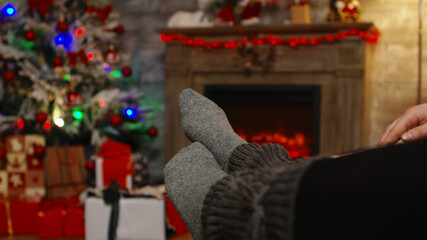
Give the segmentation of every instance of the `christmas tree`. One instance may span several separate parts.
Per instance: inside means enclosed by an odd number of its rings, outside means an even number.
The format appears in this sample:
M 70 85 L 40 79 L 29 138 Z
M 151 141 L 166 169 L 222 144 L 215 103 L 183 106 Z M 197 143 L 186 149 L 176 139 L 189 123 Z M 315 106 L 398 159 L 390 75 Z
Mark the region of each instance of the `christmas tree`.
M 125 91 L 118 88 L 132 73 L 129 61 L 129 55 L 119 52 L 124 28 L 119 22 L 119 15 L 113 12 L 113 7 L 105 0 L 86 1 L 82 0 L 44 0 L 10 1 L 0 0 L 1 13 L 0 19 L 0 135 L 40 133 L 45 136 L 48 145 L 74 145 L 97 146 L 107 137 L 127 144 L 136 149 L 144 148 L 156 134 L 157 130 L 146 116 L 150 109 L 144 108 L 141 103 L 142 96 L 134 89 Z

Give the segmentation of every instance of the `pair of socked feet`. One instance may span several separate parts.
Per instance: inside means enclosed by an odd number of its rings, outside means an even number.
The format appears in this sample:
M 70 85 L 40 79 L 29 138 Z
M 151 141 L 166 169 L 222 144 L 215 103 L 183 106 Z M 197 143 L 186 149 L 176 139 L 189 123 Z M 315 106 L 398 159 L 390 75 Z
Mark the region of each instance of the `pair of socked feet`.
M 186 89 L 180 94 L 179 101 L 183 129 L 186 135 L 193 143 L 176 154 L 165 167 L 164 173 L 167 193 L 185 223 L 195 239 L 252 239 L 277 238 L 286 239 L 292 235 L 292 219 L 293 207 L 297 183 L 309 161 L 303 162 L 303 160 L 292 161 L 286 151 L 281 145 L 267 144 L 260 146 L 254 143 L 249 144 L 237 135 L 231 127 L 223 110 L 207 98 L 190 89 Z

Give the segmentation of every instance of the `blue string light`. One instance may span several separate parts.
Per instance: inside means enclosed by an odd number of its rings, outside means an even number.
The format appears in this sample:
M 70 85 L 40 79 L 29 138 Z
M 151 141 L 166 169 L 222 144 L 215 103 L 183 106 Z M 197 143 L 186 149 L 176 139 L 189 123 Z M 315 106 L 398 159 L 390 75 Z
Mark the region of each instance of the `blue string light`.
M 129 118 L 135 118 L 136 114 L 136 111 L 131 108 L 126 108 L 125 111 L 125 115 Z
M 104 69 L 106 72 L 110 72 L 111 71 L 111 67 L 109 65 L 105 65 Z
M 69 47 L 72 42 L 72 36 L 71 36 L 67 33 L 61 33 L 57 35 L 54 40 L 56 46 L 58 46 L 62 45 L 67 48 L 68 47 Z
M 2 15 L 6 17 L 10 17 L 14 16 L 17 12 L 17 10 L 9 3 L 5 5 L 2 10 Z

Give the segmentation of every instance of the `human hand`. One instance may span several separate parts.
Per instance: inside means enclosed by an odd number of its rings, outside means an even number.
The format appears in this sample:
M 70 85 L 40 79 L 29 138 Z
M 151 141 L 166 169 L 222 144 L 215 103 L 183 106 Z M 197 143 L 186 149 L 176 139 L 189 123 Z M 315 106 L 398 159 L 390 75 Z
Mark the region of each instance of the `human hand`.
M 405 142 L 416 140 L 427 136 L 427 104 L 422 104 L 410 108 L 401 116 L 388 126 L 380 140 L 377 146 L 383 146 L 390 145 L 396 143 L 400 139 Z

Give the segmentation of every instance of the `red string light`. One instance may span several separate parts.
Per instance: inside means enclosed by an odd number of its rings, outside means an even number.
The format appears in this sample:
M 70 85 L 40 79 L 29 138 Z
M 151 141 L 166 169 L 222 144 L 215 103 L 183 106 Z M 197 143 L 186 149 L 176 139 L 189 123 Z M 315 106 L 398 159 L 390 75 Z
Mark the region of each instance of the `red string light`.
M 188 45 L 198 47 L 202 47 L 208 50 L 215 48 L 237 49 L 240 46 L 245 46 L 250 42 L 253 46 L 270 44 L 268 45 L 288 45 L 293 48 L 302 45 L 317 45 L 323 43 L 330 43 L 350 37 L 359 37 L 369 44 L 375 44 L 378 42 L 380 35 L 380 31 L 360 31 L 352 28 L 351 30 L 334 34 L 330 34 L 314 38 L 296 37 L 298 38 L 283 38 L 272 36 L 263 37 L 237 40 L 233 41 L 212 41 L 210 42 L 204 39 L 197 38 L 190 38 L 180 35 L 172 33 L 171 34 L 161 33 L 161 40 L 168 43 L 173 42 L 179 42 L 184 45 Z

